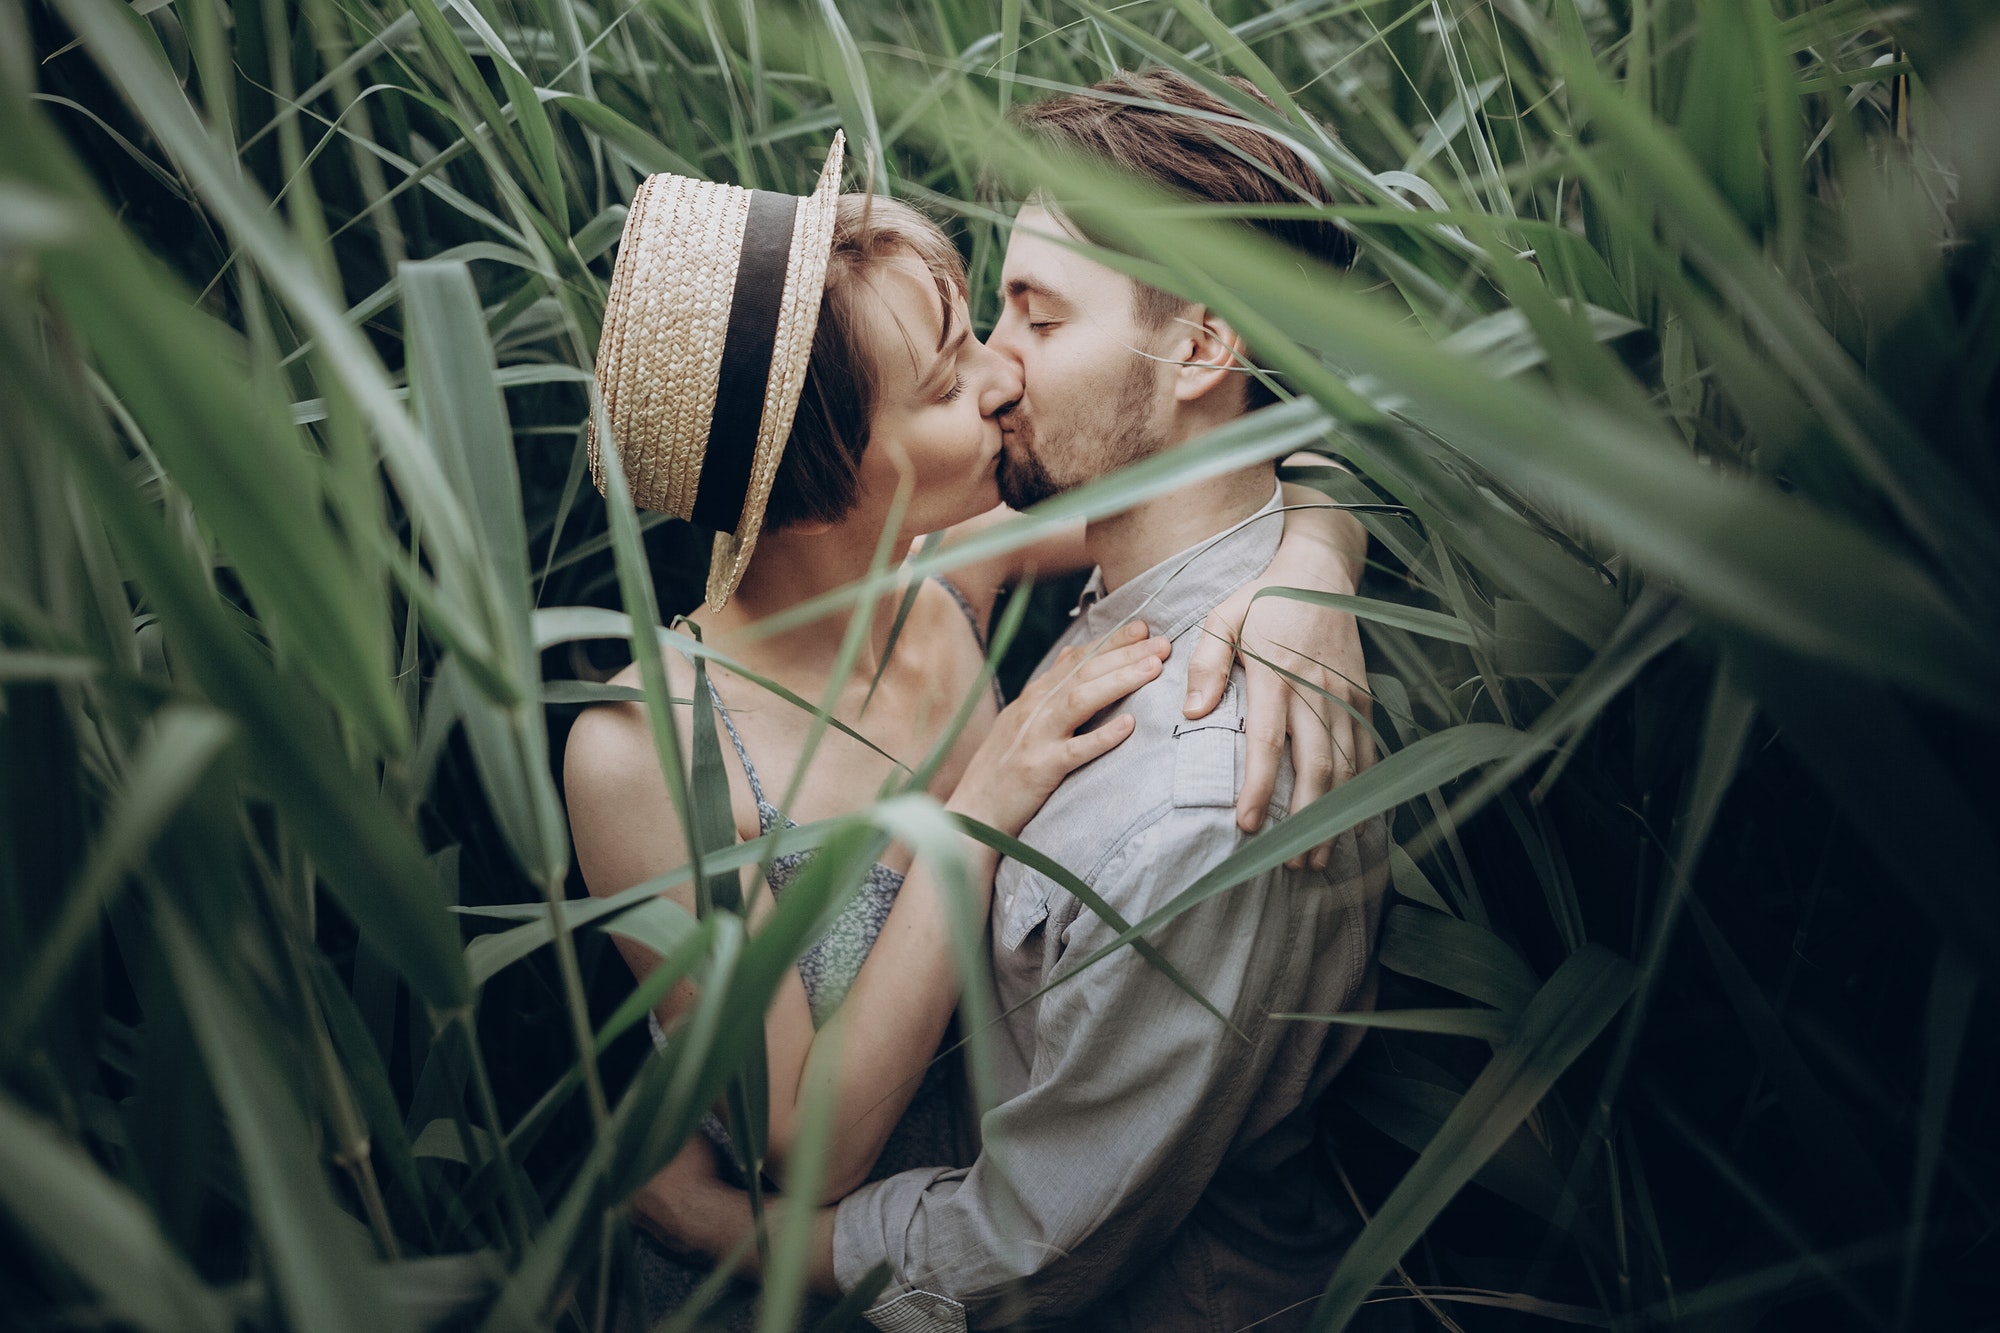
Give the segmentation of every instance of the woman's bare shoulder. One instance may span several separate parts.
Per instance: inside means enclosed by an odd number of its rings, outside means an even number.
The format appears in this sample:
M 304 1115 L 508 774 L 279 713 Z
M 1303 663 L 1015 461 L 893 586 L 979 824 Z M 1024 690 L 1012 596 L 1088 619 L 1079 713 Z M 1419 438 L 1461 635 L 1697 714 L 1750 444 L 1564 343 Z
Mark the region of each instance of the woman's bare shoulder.
M 564 753 L 564 786 L 570 802 L 627 804 L 665 789 L 647 704 L 639 701 L 616 701 L 585 707 L 571 727 Z M 628 666 L 607 683 L 639 689 L 644 684 L 636 666 Z M 680 686 L 668 661 L 669 690 L 678 694 Z
M 645 703 L 620 700 L 585 708 L 572 727 L 564 752 L 564 793 L 575 851 L 588 888 L 594 896 L 614 893 L 677 865 L 684 858 L 684 840 L 661 765 Z M 610 683 L 638 686 L 638 673 L 628 669 Z

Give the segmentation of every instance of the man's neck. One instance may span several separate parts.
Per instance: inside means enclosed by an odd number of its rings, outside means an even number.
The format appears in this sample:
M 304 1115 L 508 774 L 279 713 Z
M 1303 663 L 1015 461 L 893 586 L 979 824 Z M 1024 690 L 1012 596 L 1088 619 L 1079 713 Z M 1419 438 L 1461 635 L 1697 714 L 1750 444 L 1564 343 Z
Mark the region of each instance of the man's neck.
M 1271 464 L 1263 464 L 1197 482 L 1114 515 L 1090 521 L 1085 540 L 1089 556 L 1099 568 L 1106 591 L 1112 591 L 1170 557 L 1224 531 L 1246 519 L 1270 502 L 1276 486 L 1275 471 Z

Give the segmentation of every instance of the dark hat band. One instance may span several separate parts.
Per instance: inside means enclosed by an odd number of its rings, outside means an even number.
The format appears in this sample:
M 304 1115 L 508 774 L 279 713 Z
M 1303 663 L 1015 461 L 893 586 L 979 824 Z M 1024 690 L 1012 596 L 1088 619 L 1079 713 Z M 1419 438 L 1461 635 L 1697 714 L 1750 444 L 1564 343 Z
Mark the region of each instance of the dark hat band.
M 691 515 L 693 523 L 720 533 L 734 533 L 741 521 L 751 480 L 789 266 L 798 200 L 789 194 L 752 190 L 723 347 L 714 411 Z

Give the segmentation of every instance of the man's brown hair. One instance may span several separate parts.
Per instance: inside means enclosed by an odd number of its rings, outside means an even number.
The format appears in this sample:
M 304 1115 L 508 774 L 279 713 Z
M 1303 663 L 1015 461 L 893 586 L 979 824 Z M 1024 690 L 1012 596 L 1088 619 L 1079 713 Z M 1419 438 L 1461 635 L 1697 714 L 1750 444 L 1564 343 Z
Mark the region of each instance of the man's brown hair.
M 1197 201 L 1247 205 L 1333 202 L 1319 176 L 1292 146 L 1245 122 L 1239 111 L 1208 90 L 1173 70 L 1158 68 L 1118 75 L 1084 92 L 1063 95 L 1019 108 L 1014 117 L 1021 127 L 1042 140 L 1111 163 L 1170 192 Z M 1249 218 L 1249 225 L 1336 268 L 1350 267 L 1356 254 L 1353 237 L 1328 218 Z M 1135 280 L 1135 316 L 1149 331 L 1161 328 L 1189 304 L 1183 298 Z M 1246 411 L 1275 402 L 1275 395 L 1259 378 L 1246 379 Z M 1229 75 L 1228 83 L 1275 111 L 1275 105 L 1248 80 Z M 1142 101 L 1208 113 L 1198 118 Z

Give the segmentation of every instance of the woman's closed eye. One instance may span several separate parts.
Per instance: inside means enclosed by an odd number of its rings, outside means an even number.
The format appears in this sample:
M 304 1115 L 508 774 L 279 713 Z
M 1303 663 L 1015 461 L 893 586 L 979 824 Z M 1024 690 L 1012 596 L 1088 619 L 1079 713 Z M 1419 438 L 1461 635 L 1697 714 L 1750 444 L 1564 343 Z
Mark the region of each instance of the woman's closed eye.
M 953 402 L 961 397 L 966 387 L 965 377 L 961 374 L 956 375 L 951 385 L 940 397 L 940 402 Z

